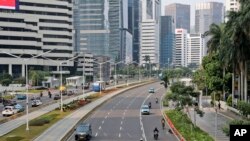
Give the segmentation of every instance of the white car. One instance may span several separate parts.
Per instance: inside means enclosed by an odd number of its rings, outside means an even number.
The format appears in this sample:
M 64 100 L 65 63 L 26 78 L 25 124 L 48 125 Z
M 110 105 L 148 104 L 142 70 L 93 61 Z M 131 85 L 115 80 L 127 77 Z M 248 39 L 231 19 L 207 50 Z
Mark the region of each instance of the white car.
M 18 109 L 15 109 L 14 106 L 5 106 L 2 112 L 2 115 L 5 116 L 10 116 L 16 114 L 18 111 Z
M 142 115 L 146 114 L 149 115 L 150 114 L 150 110 L 148 105 L 143 105 L 141 108 L 141 113 Z
M 42 105 L 42 104 L 41 100 L 33 100 L 31 104 L 32 107 L 36 107 L 37 106 Z

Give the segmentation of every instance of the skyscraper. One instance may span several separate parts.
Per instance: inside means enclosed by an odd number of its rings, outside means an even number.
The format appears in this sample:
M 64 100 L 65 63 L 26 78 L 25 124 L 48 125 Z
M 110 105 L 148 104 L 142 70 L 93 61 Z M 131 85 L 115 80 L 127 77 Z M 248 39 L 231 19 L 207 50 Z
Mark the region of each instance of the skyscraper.
M 187 29 L 188 33 L 190 32 L 190 5 L 181 4 L 177 3 L 175 3 L 165 6 L 165 15 L 168 16 L 172 16 L 174 20 L 176 28 L 180 28 Z
M 209 30 L 209 26 L 213 23 L 218 24 L 222 23 L 224 20 L 224 8 L 223 3 L 215 2 L 208 2 L 206 3 L 202 3 L 196 4 L 195 9 L 195 32 L 198 33 L 202 34 L 207 31 Z
M 83 51 L 91 53 L 95 55 L 103 55 L 108 56 L 109 54 L 109 39 L 108 18 L 108 1 L 106 0 L 78 0 L 74 1 L 74 15 L 73 13 L 74 19 L 75 37 L 74 41 L 75 51 Z
M 121 61 L 126 61 L 130 62 L 133 60 L 132 49 L 132 34 L 129 30 L 128 23 L 129 23 L 128 18 L 128 13 L 129 15 L 128 8 L 129 0 L 109 0 L 109 10 L 108 14 L 109 20 L 109 27 L 110 31 L 109 38 L 109 54 L 112 60 Z M 131 56 L 126 56 L 130 53 L 127 52 L 131 52 Z
M 187 30 L 185 29 L 175 29 L 175 39 L 174 56 L 174 60 L 173 65 L 177 67 L 182 66 L 187 66 L 187 37 L 188 33 L 187 35 Z
M 128 18 L 129 16 L 128 23 L 128 31 L 132 34 L 133 38 L 133 61 L 140 63 L 139 62 L 140 45 L 140 27 L 139 25 L 141 17 L 140 8 L 140 1 L 138 0 L 129 0 L 128 3 Z
M 141 31 L 140 38 L 141 36 L 140 53 L 140 64 L 148 63 L 144 60 L 145 56 L 149 56 L 150 58 L 150 62 L 158 66 L 159 64 L 159 39 L 160 33 L 159 29 L 160 21 L 160 0 L 141 0 L 142 8 L 141 10 L 142 12 Z
M 160 67 L 166 67 L 167 64 L 168 66 L 172 63 L 173 59 L 173 51 L 175 44 L 175 24 L 172 16 L 161 16 L 161 28 L 160 40 Z
M 202 34 L 188 34 L 187 37 L 187 53 L 186 58 L 187 56 L 187 63 L 186 61 L 187 65 L 185 66 L 189 66 L 190 65 L 198 67 L 202 62 L 202 59 L 205 55 L 205 46 L 204 37 L 203 39 Z
M 66 60 L 73 57 L 72 50 L 73 52 L 72 43 L 73 45 L 72 34 L 72 2 L 64 0 L 65 1 L 57 0 L 44 1 L 30 0 L 19 0 L 19 4 L 20 6 L 18 11 L 7 9 L 3 9 L 3 6 L 0 10 L 0 50 L 4 52 L 14 54 L 21 57 L 17 58 L 0 52 L 0 73 L 8 73 L 14 77 L 25 76 L 25 67 L 27 64 L 27 68 L 34 67 L 32 68 L 42 70 L 45 66 L 51 68 L 48 70 L 54 70 L 59 69 L 58 64 L 60 64 L 60 60 Z M 68 63 L 62 64 L 63 68 L 73 66 L 73 62 L 69 61 Z M 49 60 L 41 57 L 33 57 L 38 55 L 42 53 L 44 57 L 54 60 L 54 61 Z M 51 50 L 51 52 L 47 52 Z
M 240 5 L 239 0 L 226 0 L 226 4 L 225 7 L 226 5 L 226 9 L 227 13 L 229 11 L 238 11 L 240 7 Z

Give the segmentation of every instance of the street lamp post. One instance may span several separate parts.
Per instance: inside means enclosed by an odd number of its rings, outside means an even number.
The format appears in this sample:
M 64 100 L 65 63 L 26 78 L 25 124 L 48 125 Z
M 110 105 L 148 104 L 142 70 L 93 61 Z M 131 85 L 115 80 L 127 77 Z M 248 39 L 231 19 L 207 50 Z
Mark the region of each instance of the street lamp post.
M 117 88 L 117 73 L 116 68 L 117 70 L 117 65 L 121 63 L 124 63 L 124 61 L 119 61 L 121 62 L 114 63 L 115 69 L 115 88 Z
M 62 64 L 65 63 L 66 63 L 73 60 L 78 57 L 78 56 L 79 55 L 75 56 L 67 60 L 64 60 L 59 63 L 60 65 L 60 94 L 61 100 L 59 101 L 61 101 L 60 105 L 60 109 L 61 113 L 63 110 L 63 106 L 62 91 L 62 84 L 63 86 L 62 81 L 62 70 L 63 72 L 62 68 Z M 58 64 L 58 62 L 56 62 L 56 61 L 46 57 L 42 57 L 48 60 L 52 61 Z
M 102 65 L 111 61 L 107 61 L 105 62 L 100 63 L 96 62 L 99 64 L 100 68 L 99 74 L 100 76 L 100 81 L 102 81 L 101 73 L 102 69 Z M 100 91 L 99 91 L 101 95 L 101 89 L 102 89 L 100 84 Z
M 54 50 L 56 50 L 56 48 L 50 50 L 46 52 L 44 52 L 42 53 L 32 57 L 28 59 L 24 59 L 19 56 L 17 56 L 13 54 L 7 52 L 1 51 L 0 53 L 6 54 L 16 58 L 22 59 L 25 63 L 25 68 L 26 74 L 25 72 L 26 78 L 26 131 L 29 131 L 29 109 L 28 105 L 29 107 L 28 92 L 28 86 L 29 88 L 28 81 L 28 67 L 27 62 L 28 60 L 42 56 L 45 54 L 46 54 Z

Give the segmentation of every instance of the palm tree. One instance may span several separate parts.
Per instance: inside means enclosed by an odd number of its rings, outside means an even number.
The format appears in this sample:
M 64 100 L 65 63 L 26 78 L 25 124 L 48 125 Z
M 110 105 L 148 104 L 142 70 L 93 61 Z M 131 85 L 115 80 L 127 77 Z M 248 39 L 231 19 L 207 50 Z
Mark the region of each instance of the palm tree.
M 250 47 L 249 49 L 250 41 L 250 5 L 248 0 L 240 0 L 240 2 L 241 6 L 239 11 L 237 12 L 233 11 L 228 14 L 229 19 L 225 27 L 225 34 L 230 40 L 230 42 L 227 48 L 227 52 L 225 54 L 225 58 L 226 56 L 228 63 L 229 61 L 233 62 L 233 68 L 236 73 L 240 74 L 240 89 L 241 99 L 245 99 L 246 101 L 247 85 L 247 74 L 246 70 L 247 66 L 247 62 L 250 58 L 249 59 Z M 242 96 L 244 95 L 245 97 Z
M 150 66 L 150 71 L 151 71 L 151 66 L 150 65 L 151 61 L 151 60 L 149 55 L 145 55 L 144 58 L 145 63 L 146 61 L 146 67 L 148 71 L 149 67 L 147 66 Z

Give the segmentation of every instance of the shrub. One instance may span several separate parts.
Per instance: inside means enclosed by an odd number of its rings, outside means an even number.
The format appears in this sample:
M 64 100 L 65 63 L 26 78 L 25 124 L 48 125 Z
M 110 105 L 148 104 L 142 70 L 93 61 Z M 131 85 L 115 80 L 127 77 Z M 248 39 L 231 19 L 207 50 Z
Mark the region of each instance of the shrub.
M 45 116 L 31 121 L 30 124 L 32 126 L 43 126 L 45 124 L 51 123 L 49 122 L 53 120 L 59 115 L 57 114 L 53 114 L 51 115 Z
M 12 83 L 12 80 L 10 79 L 3 79 L 1 82 L 2 85 L 5 86 L 10 86 L 8 85 Z
M 226 125 L 223 127 L 222 128 L 223 133 L 224 132 L 226 136 L 229 136 L 230 134 L 230 127 L 229 129 L 230 125 L 250 125 L 250 121 L 240 120 L 233 120 L 231 121 Z
M 242 115 L 243 115 L 247 117 L 249 114 L 250 116 L 250 103 L 243 101 L 239 101 L 237 107 Z
M 228 106 L 232 106 L 232 95 L 230 95 L 227 99 L 227 104 Z
M 7 136 L 6 141 L 19 141 L 25 138 L 23 137 L 18 136 L 14 136 L 12 137 L 8 137 Z

